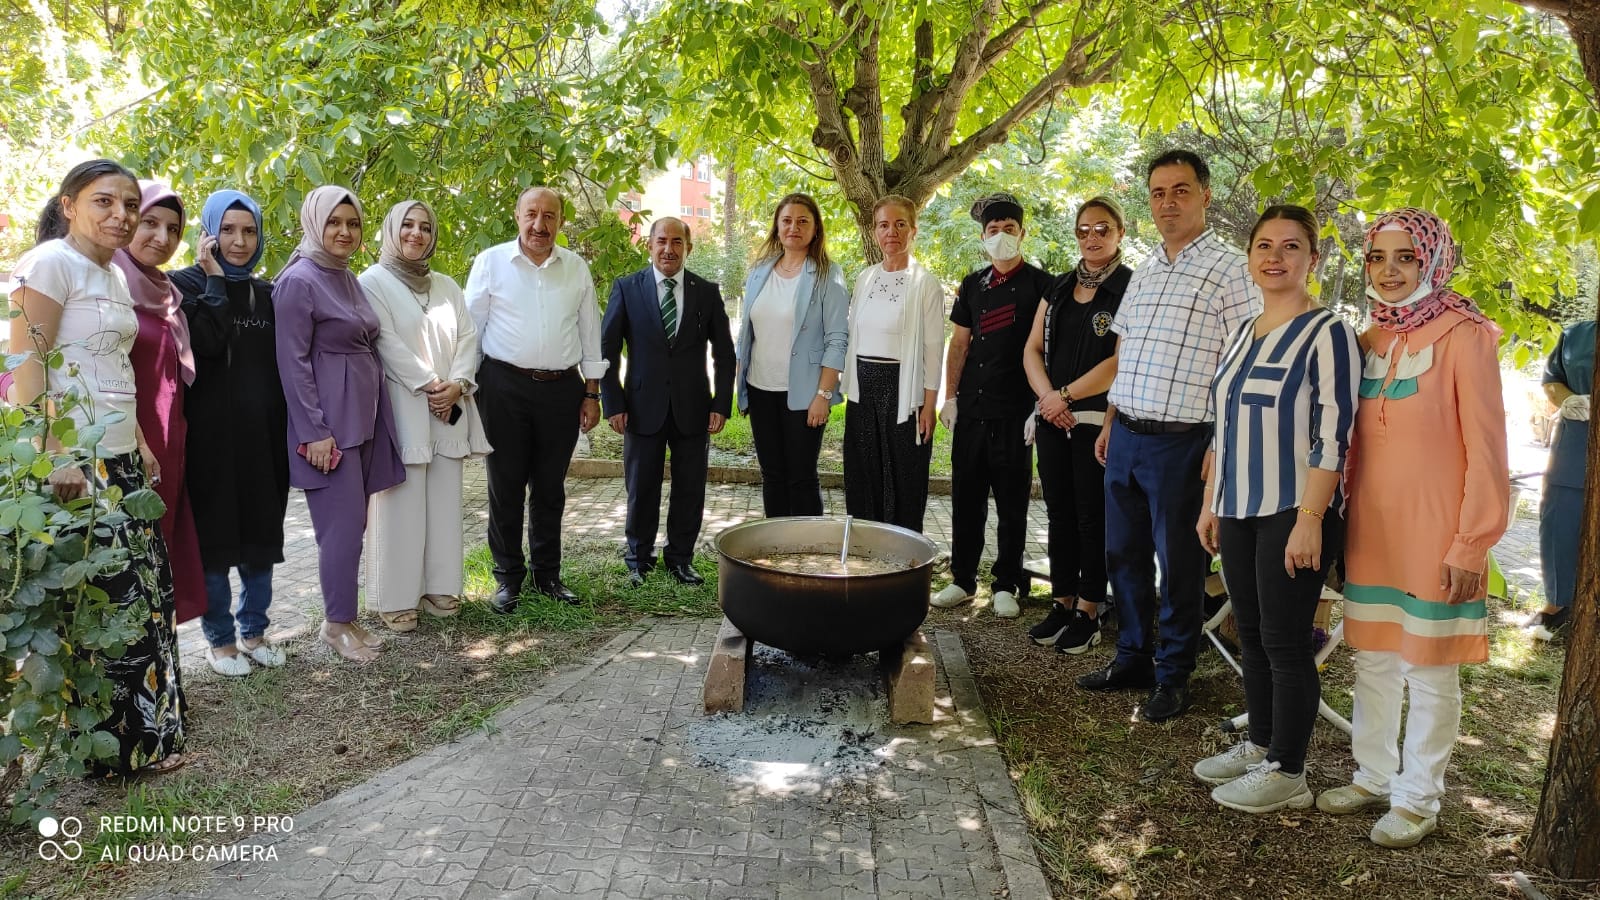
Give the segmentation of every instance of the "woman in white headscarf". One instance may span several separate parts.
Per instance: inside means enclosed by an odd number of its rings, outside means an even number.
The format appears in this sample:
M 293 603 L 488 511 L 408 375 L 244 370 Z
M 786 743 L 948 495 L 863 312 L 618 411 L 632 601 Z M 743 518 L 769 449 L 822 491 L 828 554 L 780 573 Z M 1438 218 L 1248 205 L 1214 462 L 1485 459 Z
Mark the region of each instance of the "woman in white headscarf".
M 479 343 L 473 318 L 467 313 L 461 288 L 448 276 L 431 270 L 429 263 L 437 244 L 437 223 L 429 205 L 408 199 L 393 206 L 383 221 L 380 261 L 358 277 L 382 325 L 377 345 L 394 414 L 399 450 L 407 472 L 404 483 L 371 497 L 366 593 L 387 626 L 398 633 L 416 629 L 418 607 L 436 617 L 451 617 L 458 612 L 464 576 L 461 525 L 462 461 L 489 453 L 473 397 Z

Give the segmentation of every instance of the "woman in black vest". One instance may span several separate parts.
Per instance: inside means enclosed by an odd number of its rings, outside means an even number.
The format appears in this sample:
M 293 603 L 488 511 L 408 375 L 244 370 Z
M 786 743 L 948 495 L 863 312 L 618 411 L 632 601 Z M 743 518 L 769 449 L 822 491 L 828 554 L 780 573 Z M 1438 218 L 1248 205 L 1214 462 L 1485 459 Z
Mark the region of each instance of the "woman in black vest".
M 1024 355 L 1024 367 L 1039 404 L 1034 434 L 1038 452 L 1038 470 L 1049 521 L 1048 554 L 1055 602 L 1046 618 L 1028 631 L 1034 642 L 1071 654 L 1083 653 L 1099 641 L 1099 605 L 1106 593 L 1104 497 L 1104 468 L 1095 458 L 1094 445 L 1104 422 L 1108 390 L 1117 371 L 1116 338 L 1110 327 L 1133 271 L 1121 259 L 1120 242 L 1125 232 L 1125 217 L 1117 202 L 1096 196 L 1079 207 L 1075 232 L 1081 255 L 1077 268 L 1057 280 L 1046 304 L 1040 305 Z

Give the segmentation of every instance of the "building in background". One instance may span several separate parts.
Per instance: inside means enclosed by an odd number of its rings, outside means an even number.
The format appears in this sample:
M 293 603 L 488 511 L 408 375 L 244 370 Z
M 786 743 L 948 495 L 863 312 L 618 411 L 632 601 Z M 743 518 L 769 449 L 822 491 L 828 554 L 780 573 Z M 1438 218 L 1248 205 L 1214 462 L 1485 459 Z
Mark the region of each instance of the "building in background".
M 723 180 L 714 174 L 713 160 L 702 155 L 692 163 L 674 160 L 662 171 L 649 180 L 642 191 L 629 192 L 619 199 L 618 214 L 622 221 L 630 225 L 636 236 L 643 239 L 653 219 L 669 216 L 680 218 L 689 225 L 697 244 L 703 239 L 714 240 L 716 222 L 720 219 L 719 203 L 724 189 Z

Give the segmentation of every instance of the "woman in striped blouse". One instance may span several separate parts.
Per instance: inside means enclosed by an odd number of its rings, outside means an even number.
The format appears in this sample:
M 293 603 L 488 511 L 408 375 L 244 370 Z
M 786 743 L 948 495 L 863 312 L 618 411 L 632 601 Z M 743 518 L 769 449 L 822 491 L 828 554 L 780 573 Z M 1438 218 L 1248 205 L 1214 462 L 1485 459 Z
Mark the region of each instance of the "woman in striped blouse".
M 1263 312 L 1238 330 L 1229 340 L 1212 389 L 1216 419 L 1204 508 L 1196 529 L 1209 552 L 1219 552 L 1238 628 L 1250 735 L 1228 751 L 1196 763 L 1194 775 L 1215 787 L 1211 797 L 1223 806 L 1254 814 L 1313 804 L 1304 773 L 1305 757 L 1320 700 L 1320 683 L 1314 656 L 1313 619 L 1328 566 L 1340 555 L 1344 533 L 1341 478 L 1354 427 L 1360 360 L 1355 330 L 1313 299 L 1307 285 L 1317 262 L 1318 221 L 1310 211 L 1297 206 L 1271 206 L 1258 220 L 1249 239 L 1249 269 L 1264 298 Z

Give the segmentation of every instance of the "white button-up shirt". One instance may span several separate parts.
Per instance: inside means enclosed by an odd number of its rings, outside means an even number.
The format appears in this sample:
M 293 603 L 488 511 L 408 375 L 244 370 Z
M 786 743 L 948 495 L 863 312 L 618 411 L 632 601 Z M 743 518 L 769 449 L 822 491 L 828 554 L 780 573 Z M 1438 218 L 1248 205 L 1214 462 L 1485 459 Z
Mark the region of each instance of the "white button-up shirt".
M 1137 419 L 1197 423 L 1211 421 L 1210 392 L 1228 336 L 1261 311 L 1260 295 L 1249 274 L 1245 256 L 1207 229 L 1169 261 L 1160 245 L 1134 272 L 1111 328 L 1119 337 L 1118 370 L 1107 398 L 1119 411 Z
M 517 239 L 484 250 L 474 261 L 465 289 L 466 305 L 477 326 L 483 355 L 524 369 L 561 370 L 578 365 L 585 380 L 602 378 L 609 363 L 601 356 L 599 307 L 588 265 L 577 253 L 557 245 L 543 264 L 536 264 L 523 253 Z

